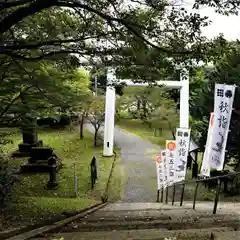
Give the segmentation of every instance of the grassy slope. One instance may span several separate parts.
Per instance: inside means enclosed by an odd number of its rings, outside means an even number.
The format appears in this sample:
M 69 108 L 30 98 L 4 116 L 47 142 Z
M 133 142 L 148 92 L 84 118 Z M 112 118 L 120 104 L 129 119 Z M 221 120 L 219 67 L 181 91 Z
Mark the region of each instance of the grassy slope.
M 21 219 L 21 222 L 29 223 L 42 219 L 50 218 L 63 212 L 74 212 L 95 204 L 99 202 L 102 195 L 105 189 L 111 167 L 113 162 L 113 158 L 102 158 L 102 147 L 93 148 L 93 139 L 92 134 L 87 131 L 84 132 L 85 137 L 84 140 L 80 140 L 77 130 L 66 130 L 56 130 L 40 131 L 39 138 L 43 140 L 45 145 L 51 146 L 59 157 L 63 159 L 63 167 L 57 175 L 57 179 L 60 185 L 60 187 L 56 190 L 45 190 L 44 188 L 49 178 L 49 174 L 28 174 L 20 175 L 21 182 L 16 185 L 14 191 L 14 204 L 12 204 L 10 209 L 6 208 L 6 212 L 12 211 L 14 220 Z M 90 177 L 90 162 L 93 156 L 96 156 L 98 162 L 99 172 L 99 178 L 95 188 L 93 191 L 91 190 Z M 21 139 L 21 135 L 16 133 L 10 138 L 13 140 L 13 144 L 8 144 L 3 148 L 9 153 L 17 149 L 17 145 Z M 78 192 L 78 198 L 74 198 L 74 162 L 76 165 Z M 11 165 L 17 168 L 23 163 L 25 159 L 11 159 Z M 113 178 L 113 184 L 118 185 L 112 188 L 117 189 L 119 193 L 121 176 L 117 176 L 117 180 Z M 121 197 L 115 193 L 115 198 Z
M 122 129 L 127 131 L 140 137 L 153 143 L 163 147 L 165 146 L 165 141 L 169 139 L 170 140 L 172 139 L 172 135 L 170 131 L 168 130 L 163 130 L 163 132 L 161 136 L 157 135 L 155 138 L 154 135 L 153 130 L 139 120 L 131 119 L 120 119 L 116 124 Z
M 112 176 L 109 187 L 108 192 L 108 199 L 110 202 L 114 202 L 119 200 L 123 200 L 124 192 L 124 178 L 125 180 L 124 172 L 124 168 L 122 164 L 120 153 L 119 149 L 115 149 L 116 153 L 117 151 L 117 156 L 113 171 Z

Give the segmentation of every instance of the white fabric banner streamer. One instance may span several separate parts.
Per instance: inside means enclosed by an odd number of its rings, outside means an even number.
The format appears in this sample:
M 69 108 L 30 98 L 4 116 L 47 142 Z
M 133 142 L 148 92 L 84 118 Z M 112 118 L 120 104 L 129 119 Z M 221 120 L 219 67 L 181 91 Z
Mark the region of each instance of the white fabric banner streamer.
M 177 150 L 176 150 L 175 169 L 175 182 L 179 182 L 180 181 L 185 180 L 186 173 L 187 167 L 188 153 L 189 149 L 190 137 L 190 129 L 184 128 L 177 128 L 176 135 L 176 146 Z
M 164 177 L 163 160 L 162 153 L 161 151 L 161 156 L 157 156 L 156 158 L 156 162 L 157 178 L 158 190 L 160 190 L 163 186 L 164 188 Z
M 172 141 L 167 140 L 166 143 L 166 159 L 168 167 L 168 174 L 169 172 L 168 179 L 168 186 L 171 186 L 175 181 L 175 162 L 176 156 L 176 141 L 174 140 L 170 140 Z
M 225 157 L 225 153 L 230 123 L 232 110 L 232 106 L 234 101 L 235 87 L 234 85 L 215 84 L 215 90 L 214 113 L 214 124 L 212 140 L 211 149 L 210 163 L 210 167 L 219 170 L 223 170 L 224 163 Z
M 210 115 L 210 118 L 208 132 L 206 144 L 201 166 L 200 173 L 199 175 L 202 176 L 210 177 L 210 157 L 212 145 L 213 128 L 214 126 L 214 114 L 213 111 Z
M 165 189 L 168 185 L 169 177 L 169 168 L 166 155 L 166 150 L 163 150 L 161 153 L 162 160 L 163 164 L 163 169 L 164 183 L 164 187 Z

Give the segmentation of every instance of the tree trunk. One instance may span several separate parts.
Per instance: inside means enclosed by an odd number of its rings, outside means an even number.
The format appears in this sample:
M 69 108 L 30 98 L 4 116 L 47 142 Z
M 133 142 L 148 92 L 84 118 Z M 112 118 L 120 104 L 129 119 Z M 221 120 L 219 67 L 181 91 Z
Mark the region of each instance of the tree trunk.
M 175 141 L 176 137 L 175 139 L 175 133 L 172 129 L 172 127 L 169 121 L 168 122 L 169 128 L 172 133 L 173 138 Z
M 194 162 L 192 168 L 192 178 L 197 178 L 198 176 L 198 163 L 196 162 Z
M 162 136 L 163 129 L 161 128 L 159 128 L 159 136 Z
M 84 138 L 83 131 L 84 120 L 84 116 L 82 116 L 80 122 L 80 139 L 82 140 Z
M 173 132 L 172 130 L 172 134 L 174 141 L 176 139 L 175 134 L 174 130 Z
M 147 109 L 147 105 L 146 100 L 143 100 L 142 104 L 143 110 L 143 118 L 146 119 L 147 117 L 147 113 L 148 113 Z
M 187 169 L 191 169 L 192 167 L 192 158 L 189 153 L 187 160 Z
M 154 137 L 156 137 L 156 128 L 153 129 L 154 133 Z
M 140 100 L 138 98 L 137 103 L 137 109 L 139 112 L 140 108 Z
M 98 130 L 95 129 L 94 138 L 94 147 L 98 146 L 97 145 L 97 138 Z

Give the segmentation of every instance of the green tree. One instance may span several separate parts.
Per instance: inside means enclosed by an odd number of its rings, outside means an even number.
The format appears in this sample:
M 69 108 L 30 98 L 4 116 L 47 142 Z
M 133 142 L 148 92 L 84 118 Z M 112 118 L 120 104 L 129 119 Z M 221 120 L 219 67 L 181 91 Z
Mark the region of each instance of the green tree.
M 89 120 L 92 125 L 94 128 L 94 146 L 97 146 L 97 141 L 99 130 L 104 120 L 105 114 L 105 99 L 104 97 L 100 95 L 101 96 L 94 96 L 91 101 L 89 108 Z
M 72 91 L 75 95 L 75 100 L 71 107 L 70 108 L 70 113 L 77 116 L 78 118 L 79 123 L 79 127 L 80 139 L 84 138 L 83 132 L 83 128 L 85 120 L 88 115 L 88 111 L 92 93 L 89 87 L 89 81 L 90 77 L 88 72 L 82 68 L 77 68 L 79 69 L 74 69 L 66 75 L 67 79 L 68 79 L 68 83 L 72 90 Z
M 149 100 L 149 95 L 152 90 L 151 88 L 147 87 L 129 86 L 131 87 L 127 87 L 124 89 L 123 96 L 120 98 L 124 99 L 124 101 L 122 100 L 125 106 L 131 114 L 133 117 L 141 119 L 144 123 L 144 121 L 146 122 L 150 109 Z
M 34 62 L 24 63 L 19 60 L 13 60 L 8 57 L 5 67 L 4 63 L 1 67 L 2 71 L 0 74 L 1 79 L 0 86 L 0 100 L 1 104 L 0 111 L 0 117 L 8 116 L 10 114 L 16 118 L 23 122 L 28 118 L 35 119 L 43 115 L 46 116 L 51 116 L 65 114 L 74 106 L 80 102 L 88 91 L 89 79 L 84 75 L 82 76 L 78 69 L 64 69 L 55 63 L 44 61 L 36 63 Z
M 148 124 L 150 128 L 159 129 L 161 133 L 163 129 L 169 129 L 172 133 L 174 138 L 174 132 L 177 124 L 178 118 L 178 112 L 176 107 L 176 103 L 170 99 L 169 94 L 165 88 L 153 85 L 146 87 L 127 87 L 123 95 L 117 102 L 117 109 L 121 111 L 129 109 L 130 113 L 137 118 L 142 119 L 143 123 Z
M 176 107 L 176 103 L 172 100 L 169 97 L 167 93 L 164 88 L 157 88 L 150 94 L 149 98 L 150 100 L 151 110 L 148 117 L 148 122 L 151 126 L 151 127 L 155 129 L 159 129 L 161 134 L 163 129 L 169 129 L 169 130 L 172 134 L 172 135 L 175 140 L 175 132 L 177 125 L 179 121 L 178 112 Z
M 80 121 L 79 119 L 80 126 L 79 124 L 80 128 L 80 139 L 83 139 L 84 137 L 83 133 L 85 120 L 88 116 L 89 111 L 89 107 L 90 101 L 89 96 L 85 96 L 87 97 L 83 100 L 82 100 L 79 111 L 80 113 Z
M 107 85 L 107 71 L 106 67 L 104 68 L 97 68 L 99 69 L 93 68 L 91 72 L 90 85 L 91 90 L 95 93 L 97 89 L 97 94 L 99 93 L 101 94 L 106 92 Z M 124 94 L 123 93 L 125 85 L 124 83 L 119 83 L 117 80 L 114 84 L 113 82 L 112 85 L 113 87 L 114 85 L 116 94 L 120 96 Z
M 169 129 L 169 130 L 172 134 L 174 140 L 175 138 L 175 132 L 177 125 L 178 119 L 178 115 L 175 109 L 173 108 L 162 105 L 162 106 L 157 108 L 151 115 L 150 122 L 153 128 L 156 129 L 160 129 L 161 133 L 162 131 L 162 129 Z
M 7 157 L 5 153 L 4 155 L 2 151 L 1 150 L 0 157 L 0 206 L 2 209 L 3 205 L 7 204 L 13 190 L 13 187 L 17 179 L 16 180 L 16 176 L 14 176 L 13 172 L 9 165 L 8 160 L 8 155 Z
M 0 135 L 1 138 L 0 143 L 0 206 L 1 208 L 7 204 L 9 204 L 9 200 L 13 191 L 14 184 L 16 183 L 17 179 L 16 175 L 14 173 L 13 169 L 10 167 L 9 162 L 9 158 L 8 154 L 4 151 L 4 145 L 10 142 L 9 137 L 12 134 L 8 132 L 1 132 Z

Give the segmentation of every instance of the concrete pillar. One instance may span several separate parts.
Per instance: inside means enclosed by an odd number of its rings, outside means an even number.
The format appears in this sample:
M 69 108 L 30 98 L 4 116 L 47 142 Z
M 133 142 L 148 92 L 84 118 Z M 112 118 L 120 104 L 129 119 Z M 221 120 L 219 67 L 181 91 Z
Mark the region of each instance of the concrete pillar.
M 182 86 L 180 89 L 180 127 L 185 128 L 189 128 L 189 73 L 187 69 L 183 68 L 180 72 L 180 81 L 182 82 Z
M 114 138 L 114 134 L 115 114 L 115 88 L 111 86 L 107 86 L 106 93 L 105 113 L 104 135 L 104 137 L 103 156 L 113 156 Z M 115 73 L 114 69 L 110 68 L 107 71 L 107 83 L 108 85 L 112 83 L 115 79 Z

